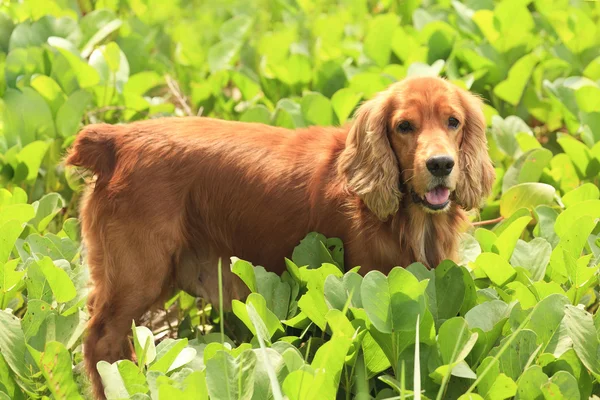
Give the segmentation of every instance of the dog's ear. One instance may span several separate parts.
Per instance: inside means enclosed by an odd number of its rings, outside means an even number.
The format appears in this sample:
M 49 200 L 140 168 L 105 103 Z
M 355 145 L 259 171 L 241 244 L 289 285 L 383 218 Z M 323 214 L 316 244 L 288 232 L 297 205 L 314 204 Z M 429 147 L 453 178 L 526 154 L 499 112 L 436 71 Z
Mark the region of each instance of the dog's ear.
M 489 156 L 486 135 L 486 124 L 483 112 L 483 101 L 469 92 L 460 90 L 460 100 L 465 113 L 465 122 L 459 147 L 461 175 L 459 179 L 456 191 L 457 201 L 461 206 L 467 210 L 480 207 L 482 202 L 489 196 L 495 177 L 495 172 Z
M 389 120 L 391 114 L 392 102 L 388 92 L 383 92 L 363 104 L 357 111 L 346 141 L 346 147 L 341 155 L 338 167 L 340 172 L 346 179 L 349 188 L 360 197 L 367 207 L 381 220 L 385 220 L 391 215 L 397 212 L 401 197 L 399 186 L 400 174 L 397 161 L 389 142 L 388 135 Z

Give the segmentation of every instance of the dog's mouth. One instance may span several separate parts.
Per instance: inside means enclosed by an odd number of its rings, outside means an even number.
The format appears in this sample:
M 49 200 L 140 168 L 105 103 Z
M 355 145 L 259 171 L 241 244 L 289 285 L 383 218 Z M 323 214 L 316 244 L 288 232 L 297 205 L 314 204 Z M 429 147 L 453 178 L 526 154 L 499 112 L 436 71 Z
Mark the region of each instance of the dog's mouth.
M 438 186 L 433 189 L 427 192 L 426 192 L 424 196 L 420 196 L 412 190 L 412 197 L 414 202 L 421 205 L 427 209 L 434 211 L 438 211 L 443 210 L 449 205 L 451 192 L 449 188 L 444 186 Z

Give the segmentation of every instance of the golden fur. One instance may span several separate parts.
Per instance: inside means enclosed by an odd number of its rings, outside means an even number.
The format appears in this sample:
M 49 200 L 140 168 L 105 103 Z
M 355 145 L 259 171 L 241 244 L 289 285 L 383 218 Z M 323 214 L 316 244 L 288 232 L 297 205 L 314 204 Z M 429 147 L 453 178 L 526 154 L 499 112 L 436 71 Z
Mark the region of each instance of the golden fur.
M 97 180 L 86 191 L 81 208 L 81 220 L 93 288 L 88 301 L 91 316 L 84 348 L 86 363 L 97 398 L 105 396 L 95 363 L 132 357 L 127 335 L 133 319 L 137 319 L 154 304 L 178 288 L 213 302 L 217 299 L 217 260 L 238 256 L 280 274 L 284 269 L 284 259 L 307 233 L 313 231 L 344 240 L 346 266 L 360 265 L 362 274 L 373 269 L 385 271 L 419 261 L 433 268 L 444 259 L 457 259 L 458 233 L 466 220 L 464 210 L 477 207 L 490 191 L 495 176 L 488 154 L 481 100 L 440 78 L 411 78 L 395 84 L 360 107 L 350 127 L 334 128 L 312 127 L 295 131 L 253 123 L 230 122 L 207 118 L 164 118 L 122 125 L 90 124 L 78 135 L 66 163 L 93 171 Z M 455 167 L 442 183 L 452 192 L 450 204 L 438 212 L 428 209 L 414 199 L 423 197 L 436 181 L 424 163 L 435 154 L 447 154 L 455 159 Z M 224 268 L 225 304 L 247 294 L 244 283 Z M 409 120 L 415 131 L 400 134 L 397 125 Z M 448 127 L 450 116 L 461 122 L 457 130 Z

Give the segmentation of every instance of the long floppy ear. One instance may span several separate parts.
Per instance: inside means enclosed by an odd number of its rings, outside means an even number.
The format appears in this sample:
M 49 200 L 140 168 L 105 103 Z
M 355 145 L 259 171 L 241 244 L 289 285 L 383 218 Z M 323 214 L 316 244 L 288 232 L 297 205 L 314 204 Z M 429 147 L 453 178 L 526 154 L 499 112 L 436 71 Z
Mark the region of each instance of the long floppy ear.
M 456 191 L 457 202 L 467 210 L 480 207 L 482 203 L 490 193 L 495 179 L 495 171 L 489 156 L 486 135 L 486 124 L 483 112 L 483 103 L 479 98 L 467 91 L 460 90 L 460 98 L 465 114 L 465 125 L 461 140 L 459 154 L 460 154 L 459 165 L 461 169 L 461 174 Z
M 387 91 L 364 103 L 358 110 L 347 138 L 345 149 L 340 156 L 338 170 L 341 175 L 346 177 L 348 187 L 361 198 L 365 204 L 379 219 L 384 221 L 398 210 L 401 197 L 399 186 L 400 173 L 397 160 L 390 145 L 387 135 L 392 102 Z

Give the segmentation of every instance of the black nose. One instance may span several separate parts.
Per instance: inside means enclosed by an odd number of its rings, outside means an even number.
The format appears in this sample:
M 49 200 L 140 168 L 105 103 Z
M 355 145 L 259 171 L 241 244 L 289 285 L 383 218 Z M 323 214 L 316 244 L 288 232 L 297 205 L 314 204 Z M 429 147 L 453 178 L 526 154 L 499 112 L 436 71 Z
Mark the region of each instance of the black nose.
M 437 177 L 441 177 L 446 176 L 450 174 L 455 164 L 453 158 L 449 156 L 435 156 L 430 158 L 426 161 L 426 165 L 431 174 Z

